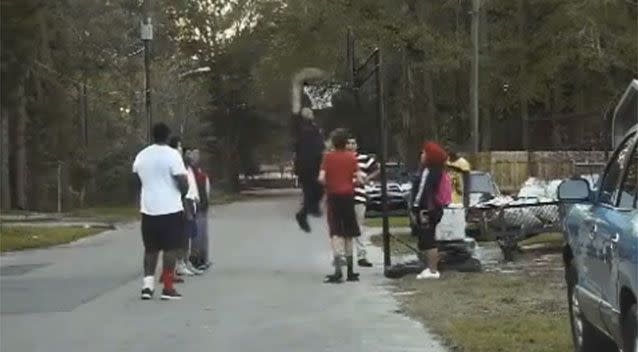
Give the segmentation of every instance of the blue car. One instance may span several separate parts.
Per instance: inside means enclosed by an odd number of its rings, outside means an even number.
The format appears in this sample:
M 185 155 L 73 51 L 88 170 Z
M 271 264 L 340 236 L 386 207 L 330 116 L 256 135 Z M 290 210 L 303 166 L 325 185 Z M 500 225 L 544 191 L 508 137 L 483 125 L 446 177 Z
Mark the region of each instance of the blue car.
M 581 178 L 574 178 L 563 182 L 559 187 L 558 196 L 564 202 L 565 212 L 564 225 L 565 245 L 563 255 L 566 272 L 570 316 L 575 352 L 613 351 L 638 352 L 638 307 L 638 212 L 637 208 L 638 176 L 638 125 L 634 125 L 619 143 L 594 189 L 590 189 L 589 182 Z

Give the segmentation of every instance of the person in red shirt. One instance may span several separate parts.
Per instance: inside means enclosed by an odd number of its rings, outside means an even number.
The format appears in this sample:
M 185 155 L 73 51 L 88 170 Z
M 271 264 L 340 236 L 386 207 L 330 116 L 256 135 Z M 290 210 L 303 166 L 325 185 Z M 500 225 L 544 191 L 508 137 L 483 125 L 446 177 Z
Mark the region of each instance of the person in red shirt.
M 333 263 L 335 270 L 333 274 L 327 275 L 324 281 L 328 283 L 341 283 L 343 278 L 342 265 L 347 264 L 347 281 L 358 281 L 359 275 L 353 271 L 353 238 L 360 236 L 360 229 L 356 220 L 354 198 L 355 182 L 364 183 L 358 172 L 358 165 L 356 155 L 352 152 L 346 150 L 348 135 L 344 129 L 336 129 L 330 137 L 335 151 L 327 152 L 324 156 L 319 175 L 319 182 L 325 186 L 327 197 L 327 217 L 334 258 Z

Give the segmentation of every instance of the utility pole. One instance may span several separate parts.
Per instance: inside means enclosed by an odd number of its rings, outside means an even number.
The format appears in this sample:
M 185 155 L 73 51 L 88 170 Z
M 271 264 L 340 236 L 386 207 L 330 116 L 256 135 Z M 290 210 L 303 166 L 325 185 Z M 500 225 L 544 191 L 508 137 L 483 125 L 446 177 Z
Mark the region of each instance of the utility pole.
M 471 103 L 472 137 L 473 147 L 474 152 L 480 151 L 479 103 L 479 30 L 480 16 L 480 0 L 472 0 L 472 19 L 471 34 L 473 46 L 472 62 L 471 67 L 472 72 L 471 79 L 470 97 Z
M 88 102 L 87 85 L 85 81 L 82 85 L 82 115 L 83 117 L 82 122 L 83 132 L 82 130 L 83 137 L 84 147 L 88 149 Z
M 144 55 L 145 77 L 145 99 L 146 107 L 147 135 L 149 144 L 151 140 L 152 126 L 153 122 L 152 117 L 151 90 L 150 68 L 151 64 L 151 41 L 153 38 L 153 29 L 151 17 L 151 0 L 144 0 L 143 7 L 144 16 L 141 25 L 141 38 L 144 44 Z

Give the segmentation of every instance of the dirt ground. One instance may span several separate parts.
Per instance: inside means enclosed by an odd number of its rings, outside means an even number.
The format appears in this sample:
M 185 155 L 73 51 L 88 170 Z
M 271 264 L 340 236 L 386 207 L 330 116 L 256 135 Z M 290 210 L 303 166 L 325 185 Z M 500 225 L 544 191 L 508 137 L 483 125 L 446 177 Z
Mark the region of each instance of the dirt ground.
M 498 258 L 483 258 L 483 273 L 464 273 L 445 270 L 440 281 L 419 281 L 412 275 L 393 281 L 395 293 L 400 302 L 404 313 L 424 322 L 426 326 L 442 337 L 453 351 L 476 352 L 556 352 L 569 351 L 572 347 L 566 297 L 566 289 L 560 251 L 561 240 L 558 234 L 551 234 L 531 241 L 525 244 L 523 252 L 514 263 L 504 263 Z M 479 251 L 493 256 L 498 250 L 493 243 L 482 243 Z M 408 236 L 403 236 L 403 240 L 413 240 Z M 402 251 L 397 248 L 392 253 L 397 254 Z M 395 248 L 401 246 L 393 240 Z

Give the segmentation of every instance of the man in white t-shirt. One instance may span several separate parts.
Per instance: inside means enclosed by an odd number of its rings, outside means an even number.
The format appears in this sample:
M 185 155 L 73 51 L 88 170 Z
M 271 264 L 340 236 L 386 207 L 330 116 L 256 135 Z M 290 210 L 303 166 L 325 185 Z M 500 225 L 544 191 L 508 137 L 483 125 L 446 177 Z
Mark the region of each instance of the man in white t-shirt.
M 152 298 L 154 291 L 154 275 L 157 264 L 159 251 L 163 251 L 163 278 L 164 288 L 160 299 L 167 300 L 176 300 L 181 299 L 181 295 L 173 288 L 173 281 L 176 255 L 175 251 L 179 248 L 181 235 L 184 227 L 184 219 L 182 197 L 188 190 L 187 172 L 181 156 L 178 151 L 172 148 L 167 144 L 170 133 L 168 126 L 162 122 L 153 126 L 153 144 L 147 147 L 138 153 L 133 164 L 133 170 L 140 182 L 141 189 L 140 200 L 141 223 L 142 237 L 145 250 L 144 259 L 144 276 L 142 294 L 142 299 L 147 300 Z

